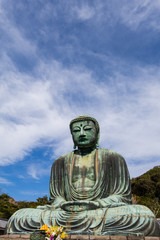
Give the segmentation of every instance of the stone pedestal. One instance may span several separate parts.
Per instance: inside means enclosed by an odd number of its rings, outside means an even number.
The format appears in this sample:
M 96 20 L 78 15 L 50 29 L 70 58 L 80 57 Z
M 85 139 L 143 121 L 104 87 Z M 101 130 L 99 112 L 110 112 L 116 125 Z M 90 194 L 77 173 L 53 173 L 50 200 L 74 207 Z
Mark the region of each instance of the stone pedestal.
M 6 235 L 0 235 L 0 240 L 30 240 L 30 234 L 8 234 Z
M 64 240 L 160 240 L 160 237 L 144 237 L 126 236 L 103 236 L 85 235 L 70 235 Z M 0 235 L 0 240 L 30 240 L 30 234 L 9 234 L 7 235 Z

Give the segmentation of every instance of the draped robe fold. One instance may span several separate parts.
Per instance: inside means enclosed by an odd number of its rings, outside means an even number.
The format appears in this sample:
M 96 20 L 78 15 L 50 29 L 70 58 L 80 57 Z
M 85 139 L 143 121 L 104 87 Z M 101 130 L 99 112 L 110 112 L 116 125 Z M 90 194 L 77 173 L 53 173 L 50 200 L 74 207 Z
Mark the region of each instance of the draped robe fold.
M 54 223 L 60 226 L 65 226 L 68 233 L 71 234 L 86 234 L 109 235 L 125 235 L 129 234 L 151 236 L 160 236 L 160 228 L 152 212 L 147 207 L 138 205 L 132 205 L 130 179 L 125 160 L 122 156 L 113 151 L 99 148 L 96 156 L 96 150 L 94 159 L 95 163 L 95 174 L 96 178 L 94 186 L 88 190 L 77 191 L 72 184 L 72 178 L 74 165 L 73 158 L 74 152 L 62 156 L 53 163 L 51 171 L 50 184 L 50 196 L 51 206 L 46 205 L 42 208 L 32 209 L 22 209 L 16 212 L 10 219 L 8 223 L 8 233 L 29 232 L 39 228 L 44 224 L 50 226 L 54 224 Z M 66 211 L 60 208 L 55 208 L 56 204 L 62 201 L 65 202 L 71 201 L 78 202 L 82 201 L 82 208 L 83 206 L 83 201 L 98 201 L 102 207 L 95 209 L 93 209 L 92 205 L 88 205 L 87 210 L 75 211 Z

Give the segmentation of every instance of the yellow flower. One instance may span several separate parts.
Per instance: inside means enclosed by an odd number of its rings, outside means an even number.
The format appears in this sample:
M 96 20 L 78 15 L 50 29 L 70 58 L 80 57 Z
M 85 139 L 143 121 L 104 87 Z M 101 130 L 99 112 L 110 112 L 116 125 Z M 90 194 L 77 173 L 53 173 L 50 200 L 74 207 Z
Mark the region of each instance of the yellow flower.
M 43 225 L 40 229 L 41 230 L 45 230 L 45 231 L 49 229 L 50 228 L 46 225 L 48 224 Z
M 69 236 L 64 233 L 66 232 L 62 232 L 61 237 L 63 240 L 66 236 L 67 237 Z
M 51 234 L 52 236 L 56 236 L 57 238 L 58 239 L 59 239 L 58 237 L 59 235 L 60 239 L 65 239 L 64 238 L 69 236 L 64 233 L 66 232 L 63 232 L 64 227 L 60 226 L 55 226 L 55 222 L 54 225 L 49 228 L 47 225 L 48 224 L 43 225 L 40 229 L 41 230 L 45 230 L 46 234 L 47 235 L 45 239 L 48 240 L 50 240 L 49 236 L 50 238 Z

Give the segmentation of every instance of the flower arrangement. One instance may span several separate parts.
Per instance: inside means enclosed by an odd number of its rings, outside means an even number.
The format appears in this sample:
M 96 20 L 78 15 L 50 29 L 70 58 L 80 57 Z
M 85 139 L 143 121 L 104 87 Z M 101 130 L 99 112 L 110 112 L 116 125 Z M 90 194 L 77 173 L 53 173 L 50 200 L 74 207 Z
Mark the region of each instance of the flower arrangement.
M 48 240 L 60 240 L 65 238 L 66 237 L 67 237 L 66 233 L 63 231 L 63 227 L 55 226 L 55 225 L 50 227 L 46 226 L 48 225 L 47 224 L 43 225 L 40 229 L 40 230 L 45 231 L 46 235 L 45 239 Z

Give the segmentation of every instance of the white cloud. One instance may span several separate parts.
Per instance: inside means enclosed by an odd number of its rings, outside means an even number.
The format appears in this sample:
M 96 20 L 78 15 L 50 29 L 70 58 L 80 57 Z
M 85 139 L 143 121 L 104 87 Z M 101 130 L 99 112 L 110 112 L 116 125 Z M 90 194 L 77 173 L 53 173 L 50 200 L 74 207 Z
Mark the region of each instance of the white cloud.
M 73 13 L 75 18 L 77 18 L 81 20 L 88 20 L 94 17 L 95 11 L 93 7 L 90 7 L 87 3 L 83 3 L 81 4 L 79 5 L 81 6 L 77 6 L 77 5 L 71 8 L 71 9 Z
M 104 115 L 105 121 L 102 121 L 103 126 L 107 131 L 102 135 L 103 139 L 103 143 L 109 141 L 110 146 L 114 146 L 117 151 L 119 151 L 131 161 L 136 158 L 143 159 L 151 157 L 159 156 L 159 143 L 160 139 L 159 135 L 160 129 L 159 125 L 160 117 L 160 105 L 159 103 L 160 99 L 159 95 L 160 87 L 160 82 L 156 79 L 159 79 L 159 73 L 156 69 L 152 70 L 145 71 L 141 70 L 137 76 L 132 78 L 132 82 L 121 81 L 123 76 L 118 76 L 121 83 L 120 89 L 119 86 L 114 93 L 114 97 L 109 99 L 112 101 L 116 101 L 116 108 L 114 108 L 114 104 L 112 104 L 110 109 L 106 111 L 106 114 Z
M 21 194 L 26 195 L 34 196 L 37 195 L 38 197 L 44 195 L 42 196 L 48 195 L 48 192 L 42 192 L 28 191 L 20 191 Z
M 1 165 L 7 165 L 20 160 L 34 148 L 40 144 L 55 141 L 53 145 L 56 156 L 72 150 L 72 143 L 68 125 L 71 119 L 77 115 L 89 113 L 98 119 L 100 123 L 102 131 L 101 136 L 101 146 L 110 147 L 119 152 L 127 158 L 130 163 L 134 159 L 142 159 L 160 156 L 159 141 L 160 143 L 159 135 L 160 129 L 159 125 L 160 117 L 160 99 L 159 95 L 160 89 L 160 84 L 158 80 L 160 76 L 160 72 L 158 68 L 154 67 L 150 69 L 136 68 L 137 75 L 130 77 L 129 81 L 121 74 L 117 72 L 107 84 L 98 82 L 92 77 L 92 73 L 83 68 L 74 68 L 68 69 L 56 62 L 47 64 L 41 63 L 38 68 L 35 78 L 17 72 L 5 76 L 4 80 L 1 85 L 2 93 L 1 98 L 2 108 L 0 109 L 1 119 L 0 133 L 3 140 L 0 147 Z M 35 179 L 38 178 L 33 165 L 30 173 Z M 75 98 L 78 97 L 78 102 Z
M 37 180 L 38 180 L 43 176 L 49 176 L 50 172 L 50 168 L 43 163 L 44 164 L 40 163 L 42 164 L 30 164 L 27 169 L 27 171 L 28 175 Z
M 99 24 L 100 28 L 105 25 L 107 30 L 107 26 L 116 26 L 119 22 L 134 30 L 138 28 L 148 28 L 160 31 L 159 23 L 160 17 L 160 2 L 156 0 L 151 1 L 149 0 L 135 0 L 131 1 L 121 0 L 122 1 L 116 0 L 118 1 L 94 1 L 93 4 L 88 4 L 91 2 L 83 1 L 82 0 L 81 4 L 77 4 L 69 3 L 73 5 L 72 6 L 69 12 L 74 21 L 75 18 L 81 20 L 89 20 L 93 22 L 90 24 Z
M 154 29 L 160 30 L 160 28 L 157 19 L 159 19 L 160 7 L 160 2 L 156 0 L 151 1 L 147 0 L 142 1 L 142 0 L 135 0 L 127 4 L 123 4 L 122 11 L 121 9 L 120 14 L 124 23 L 129 26 L 134 30 L 142 25 L 146 25 L 147 23 L 147 27 L 150 27 Z
M 0 184 L 10 185 L 14 184 L 13 183 L 9 181 L 5 178 L 0 177 Z
M 24 32 L 17 27 L 13 22 L 12 20 L 6 11 L 4 1 L 1 1 L 0 12 L 0 29 L 3 34 L 2 35 L 2 39 L 0 48 L 1 50 L 1 54 L 5 52 L 6 50 L 9 54 L 13 51 L 19 52 L 20 53 L 26 56 L 31 56 L 32 58 L 36 56 L 36 46 L 24 36 Z

